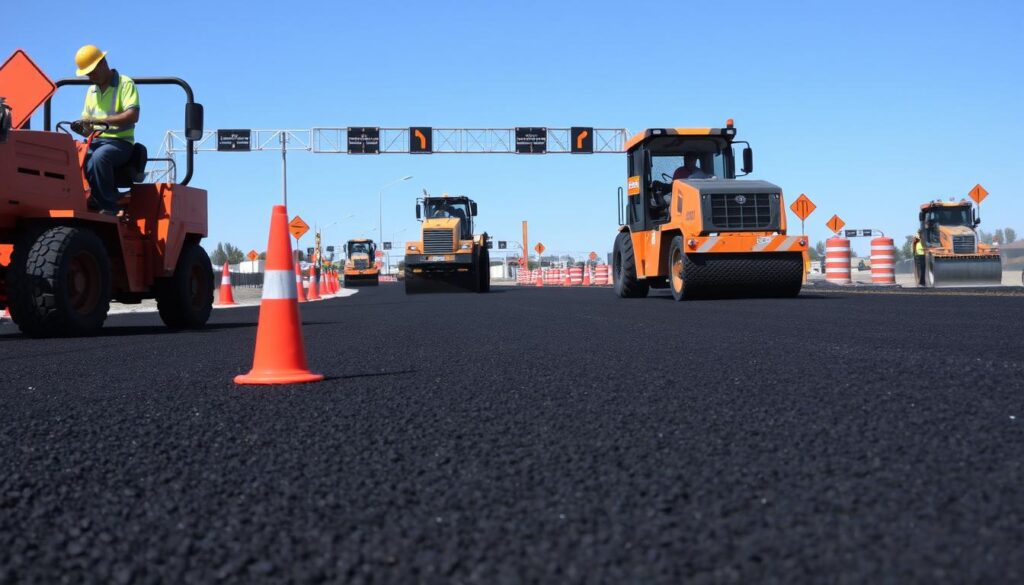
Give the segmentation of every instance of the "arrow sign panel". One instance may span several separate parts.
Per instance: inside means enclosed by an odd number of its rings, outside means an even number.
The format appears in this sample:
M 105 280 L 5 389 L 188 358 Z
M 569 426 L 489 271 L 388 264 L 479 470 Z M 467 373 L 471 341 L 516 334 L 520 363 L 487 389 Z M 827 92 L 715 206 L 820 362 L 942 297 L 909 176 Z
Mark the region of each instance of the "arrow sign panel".
M 979 204 L 987 197 L 988 193 L 979 183 L 969 193 L 970 197 L 978 204 Z
M 300 216 L 295 216 L 289 224 L 289 230 L 294 238 L 299 239 L 309 231 L 309 226 L 304 222 Z
M 804 194 L 801 194 L 790 207 L 797 217 L 804 221 L 816 208 L 816 205 Z
M 834 233 L 838 234 L 841 229 L 845 226 L 845 222 L 837 215 L 833 215 L 831 219 L 825 225 Z

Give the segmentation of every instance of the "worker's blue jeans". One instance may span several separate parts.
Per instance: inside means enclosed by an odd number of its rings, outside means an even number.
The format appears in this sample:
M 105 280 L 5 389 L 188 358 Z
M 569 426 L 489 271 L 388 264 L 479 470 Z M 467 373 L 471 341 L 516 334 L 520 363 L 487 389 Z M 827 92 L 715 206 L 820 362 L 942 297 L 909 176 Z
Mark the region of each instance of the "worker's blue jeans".
M 115 184 L 115 169 L 129 162 L 133 151 L 133 143 L 118 139 L 94 139 L 90 147 L 90 153 L 86 161 L 85 170 L 86 177 L 92 190 L 92 198 L 95 206 L 102 210 L 119 211 L 118 204 L 120 197 Z

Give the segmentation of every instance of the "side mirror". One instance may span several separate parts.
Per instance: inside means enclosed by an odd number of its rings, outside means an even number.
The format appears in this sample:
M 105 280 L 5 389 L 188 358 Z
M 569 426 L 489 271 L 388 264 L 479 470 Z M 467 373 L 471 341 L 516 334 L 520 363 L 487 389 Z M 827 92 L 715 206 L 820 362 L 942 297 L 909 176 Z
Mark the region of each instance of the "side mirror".
M 472 216 L 477 216 L 478 211 L 476 202 L 470 202 L 470 211 Z
M 745 147 L 742 152 L 743 160 L 743 165 L 742 172 L 746 174 L 752 173 L 754 168 L 753 161 L 753 155 L 752 148 L 748 147 Z
M 976 227 L 982 222 L 978 216 L 977 211 L 976 209 L 972 209 L 972 216 L 973 226 Z
M 187 103 L 185 107 L 185 134 L 186 140 L 196 141 L 202 139 L 204 128 L 204 110 L 202 104 L 196 103 Z
M 416 206 L 416 216 L 417 220 L 421 219 L 421 207 L 418 203 Z

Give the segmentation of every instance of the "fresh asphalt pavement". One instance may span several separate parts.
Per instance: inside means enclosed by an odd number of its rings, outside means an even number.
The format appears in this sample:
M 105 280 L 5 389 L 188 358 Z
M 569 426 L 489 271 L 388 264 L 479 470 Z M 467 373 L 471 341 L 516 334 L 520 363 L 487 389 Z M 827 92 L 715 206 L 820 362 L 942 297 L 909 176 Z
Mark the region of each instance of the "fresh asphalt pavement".
M 608 289 L 495 289 L 492 294 L 404 295 L 400 285 L 383 285 L 352 296 L 301 307 L 309 364 L 329 380 L 304 386 L 237 387 L 231 378 L 251 366 L 257 308 L 218 311 L 205 331 L 168 333 L 153 314 L 113 315 L 101 336 L 85 339 L 26 340 L 7 322 L 0 329 L 0 583 L 396 582 L 400 583 L 1021 582 L 1024 572 L 1024 296 L 902 295 L 807 292 L 799 298 L 675 302 L 663 295 L 641 300 L 617 300 Z

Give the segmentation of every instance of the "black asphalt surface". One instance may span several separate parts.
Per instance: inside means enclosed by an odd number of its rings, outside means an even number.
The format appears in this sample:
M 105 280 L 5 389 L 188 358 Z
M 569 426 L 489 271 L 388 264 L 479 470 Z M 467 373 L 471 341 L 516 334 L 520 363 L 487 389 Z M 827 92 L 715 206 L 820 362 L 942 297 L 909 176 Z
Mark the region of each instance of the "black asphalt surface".
M 607 289 L 495 289 L 495 293 L 404 296 L 400 285 L 383 285 L 352 297 L 302 306 L 310 364 L 329 381 L 304 386 L 236 387 L 231 378 L 251 366 L 257 309 L 216 310 L 211 327 L 201 332 L 167 333 L 154 314 L 112 317 L 100 338 L 37 340 L 23 339 L 8 322 L 0 333 L 0 583 L 238 583 L 271 582 L 478 583 L 1022 582 L 1024 576 L 1024 296 L 899 295 L 810 292 L 797 299 L 672 302 L 668 296 L 620 301 Z

